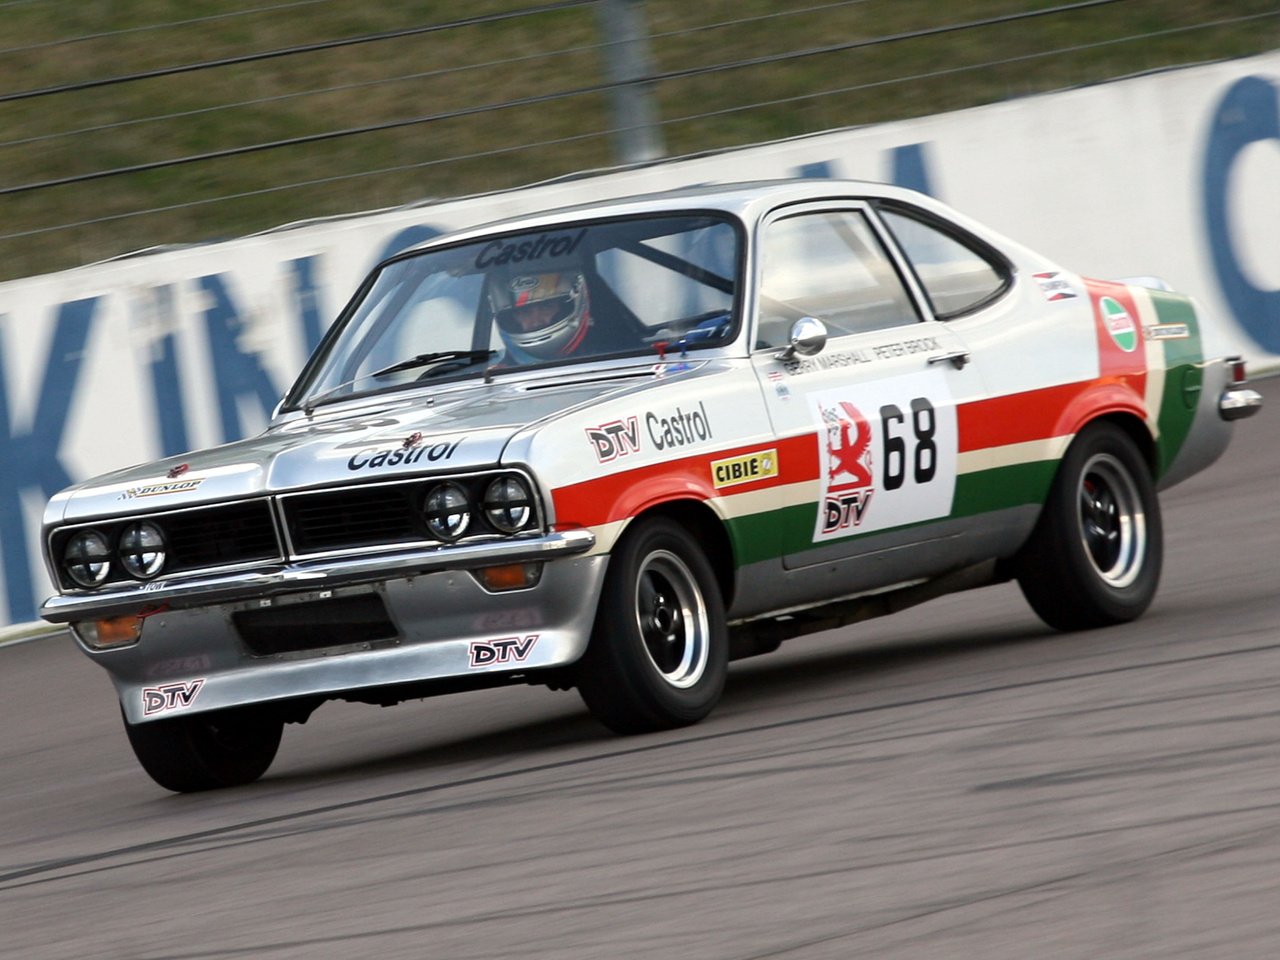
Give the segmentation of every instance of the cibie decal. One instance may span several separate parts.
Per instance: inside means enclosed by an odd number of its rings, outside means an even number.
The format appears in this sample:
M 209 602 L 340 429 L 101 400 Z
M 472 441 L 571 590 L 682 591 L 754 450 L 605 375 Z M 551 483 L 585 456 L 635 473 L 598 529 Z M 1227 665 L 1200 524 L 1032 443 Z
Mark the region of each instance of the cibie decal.
M 951 512 L 956 480 L 958 440 L 956 413 L 946 373 L 938 368 L 817 392 L 807 397 L 815 426 L 819 471 L 813 542 L 823 542 L 945 517 Z
M 875 492 L 870 448 L 872 439 L 871 426 L 858 408 L 845 400 L 828 406 L 819 403 L 819 416 L 824 429 L 820 441 L 825 447 L 823 476 L 824 494 L 819 507 L 820 534 L 824 537 L 861 524 Z
M 206 681 L 202 678 L 183 682 L 176 682 L 141 689 L 141 697 L 144 716 L 150 716 L 172 710 L 188 708 L 193 704 Z
M 539 635 L 535 634 L 523 637 L 518 636 L 489 641 L 472 641 L 469 647 L 469 665 L 472 669 L 525 661 L 536 645 Z
M 204 482 L 204 478 L 194 478 L 189 479 L 129 488 L 122 492 L 118 499 L 125 500 L 180 493 L 187 493 L 195 490 Z
M 711 467 L 714 488 L 718 489 L 753 482 L 778 476 L 778 460 L 776 448 L 713 461 Z
M 611 421 L 598 426 L 585 428 L 586 435 L 591 443 L 598 462 L 605 463 L 627 455 L 638 453 L 640 449 L 640 437 L 637 417 L 631 416 L 624 420 Z
M 1064 279 L 1062 273 L 1058 271 L 1051 271 L 1033 274 L 1033 277 L 1039 286 L 1047 301 L 1054 302 L 1076 299 L 1078 295 L 1068 281 Z
M 1138 341 L 1137 329 L 1133 319 L 1125 308 L 1117 301 L 1109 297 L 1102 297 L 1099 303 L 1103 323 L 1111 337 L 1122 350 L 1129 352 L 1135 351 Z

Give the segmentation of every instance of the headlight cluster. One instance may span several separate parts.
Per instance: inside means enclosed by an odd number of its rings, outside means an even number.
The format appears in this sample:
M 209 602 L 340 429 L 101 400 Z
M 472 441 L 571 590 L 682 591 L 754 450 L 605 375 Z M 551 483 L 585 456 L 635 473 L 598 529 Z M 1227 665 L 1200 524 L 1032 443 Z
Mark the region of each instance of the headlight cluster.
M 82 588 L 93 588 L 102 585 L 111 576 L 113 564 L 117 562 L 129 577 L 143 581 L 152 579 L 163 571 L 167 557 L 165 537 L 161 529 L 151 521 L 136 521 L 128 524 L 121 529 L 113 547 L 105 533 L 95 529 L 85 529 L 72 534 L 65 544 L 62 554 L 63 569 L 70 580 Z
M 454 542 L 481 526 L 502 534 L 513 534 L 527 528 L 535 517 L 533 496 L 525 480 L 515 475 L 503 475 L 493 479 L 485 485 L 479 498 L 465 486 L 455 481 L 445 481 L 430 488 L 423 502 L 423 518 L 428 531 L 434 538 L 446 542 Z

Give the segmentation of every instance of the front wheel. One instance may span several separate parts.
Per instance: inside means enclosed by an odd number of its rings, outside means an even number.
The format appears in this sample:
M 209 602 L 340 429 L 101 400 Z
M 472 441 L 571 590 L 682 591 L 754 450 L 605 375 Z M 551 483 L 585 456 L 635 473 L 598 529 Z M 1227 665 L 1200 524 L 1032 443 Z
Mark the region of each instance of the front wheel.
M 134 725 L 126 722 L 125 727 L 131 745 L 143 769 L 161 786 L 175 792 L 193 792 L 247 784 L 261 777 L 273 761 L 282 737 L 283 721 L 266 708 L 244 707 L 176 717 Z
M 1150 606 L 1158 585 L 1162 564 L 1163 541 L 1159 504 L 1150 471 L 1129 436 L 1112 423 L 1096 423 L 1080 433 L 1066 452 L 1031 540 L 1017 559 L 1018 582 L 1031 607 L 1047 624 L 1061 630 L 1089 629 L 1134 620 Z
M 577 687 L 590 712 L 603 724 L 618 733 L 640 733 L 697 723 L 711 711 L 721 695 L 727 672 L 727 628 L 719 586 L 709 562 L 690 535 L 669 519 L 642 520 L 622 538 L 612 554 L 590 643 L 577 669 Z

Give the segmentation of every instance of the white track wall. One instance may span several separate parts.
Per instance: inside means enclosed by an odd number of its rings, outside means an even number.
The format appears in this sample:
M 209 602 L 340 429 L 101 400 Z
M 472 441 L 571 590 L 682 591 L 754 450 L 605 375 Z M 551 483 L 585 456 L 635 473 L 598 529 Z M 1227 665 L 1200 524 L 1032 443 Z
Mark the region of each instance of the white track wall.
M 832 176 L 893 181 L 928 192 L 1076 271 L 1103 279 L 1155 274 L 1207 306 L 1221 348 L 1244 354 L 1255 371 L 1280 368 L 1280 68 L 1280 52 L 1260 57 L 1174 71 L 905 122 L 868 127 L 505 193 L 363 216 L 0 284 L 0 624 L 33 620 L 49 586 L 39 554 L 40 518 L 45 500 L 63 486 L 110 469 L 240 437 L 260 430 L 320 335 L 371 266 L 384 256 L 446 230 L 547 207 L 705 182 L 804 176 Z

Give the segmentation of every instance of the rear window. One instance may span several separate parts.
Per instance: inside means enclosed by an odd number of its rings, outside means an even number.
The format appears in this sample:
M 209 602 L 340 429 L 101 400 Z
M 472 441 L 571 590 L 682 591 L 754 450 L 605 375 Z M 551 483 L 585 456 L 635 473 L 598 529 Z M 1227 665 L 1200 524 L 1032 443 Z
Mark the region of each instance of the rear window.
M 911 263 L 927 295 L 936 318 L 944 320 L 975 311 L 998 298 L 1010 285 L 1009 267 L 982 243 L 958 234 L 926 219 L 896 208 L 880 208 L 881 216 Z

